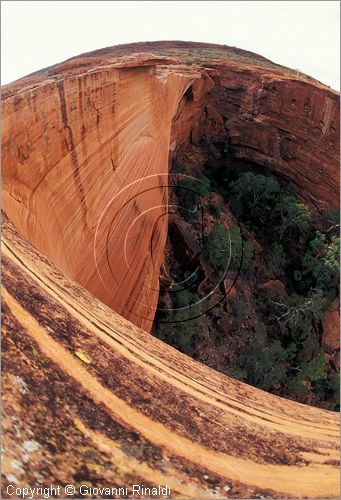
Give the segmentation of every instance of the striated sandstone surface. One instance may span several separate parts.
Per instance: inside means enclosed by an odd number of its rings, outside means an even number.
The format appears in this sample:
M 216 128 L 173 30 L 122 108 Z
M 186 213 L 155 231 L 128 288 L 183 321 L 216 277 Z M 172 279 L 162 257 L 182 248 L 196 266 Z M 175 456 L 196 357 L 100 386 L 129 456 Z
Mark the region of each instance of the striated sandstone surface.
M 235 63 L 226 67 L 213 65 L 210 75 L 215 84 L 207 99 L 207 119 L 203 125 L 205 136 L 225 141 L 227 132 L 229 139 L 229 148 L 234 157 L 252 161 L 257 164 L 270 167 L 280 175 L 289 179 L 299 187 L 302 197 L 322 208 L 339 206 L 339 151 L 340 129 L 339 94 L 329 89 L 320 87 L 314 82 L 297 80 L 293 77 L 274 70 Z M 224 119 L 218 122 L 212 111 L 218 114 Z
M 200 74 L 194 70 L 161 65 L 156 72 L 156 63 L 169 62 L 137 57 L 99 68 L 95 68 L 65 77 L 63 73 L 69 66 L 61 65 L 62 75 L 25 87 L 6 99 L 3 104 L 3 207 L 22 234 L 72 278 L 109 306 L 146 330 L 150 329 L 157 301 L 158 273 L 167 231 L 167 216 L 165 212 L 167 197 L 168 152 L 171 123 L 183 93 Z M 152 243 L 155 259 L 152 263 L 149 248 Z
M 134 483 L 170 485 L 172 498 L 246 498 L 264 496 L 275 498 L 337 498 L 339 486 L 338 459 L 338 414 L 285 400 L 231 379 L 194 361 L 141 330 L 107 307 L 68 278 L 23 238 L 5 218 L 3 232 L 3 280 L 2 297 L 3 319 L 3 444 L 5 452 L 2 469 L 3 498 L 8 498 L 5 489 L 8 483 L 35 486 L 42 484 L 83 484 L 119 486 Z
M 234 155 L 274 169 L 298 184 L 304 197 L 322 207 L 337 205 L 338 171 L 338 94 L 315 81 L 252 54 L 229 48 L 179 42 L 166 42 L 105 49 L 75 58 L 3 87 L 2 163 L 3 167 L 3 206 L 5 213 L 3 235 L 3 338 L 5 455 L 3 469 L 6 481 L 14 477 L 19 485 L 60 482 L 120 485 L 133 482 L 171 485 L 172 497 L 192 498 L 225 497 L 338 497 L 338 420 L 336 414 L 284 400 L 228 378 L 197 363 L 148 335 L 158 299 L 158 278 L 167 232 L 167 179 L 169 155 L 175 157 L 179 148 L 203 138 L 226 142 Z M 198 52 L 201 63 L 188 61 L 190 51 Z

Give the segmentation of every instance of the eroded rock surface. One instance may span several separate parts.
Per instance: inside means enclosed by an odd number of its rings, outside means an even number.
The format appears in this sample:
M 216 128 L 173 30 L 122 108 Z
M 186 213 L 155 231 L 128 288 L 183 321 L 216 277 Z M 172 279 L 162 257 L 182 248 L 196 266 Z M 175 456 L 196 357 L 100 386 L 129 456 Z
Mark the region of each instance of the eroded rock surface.
M 285 400 L 233 380 L 194 361 L 149 335 L 158 297 L 158 277 L 167 233 L 167 179 L 169 155 L 176 156 L 179 146 L 206 137 L 227 141 L 233 155 L 270 166 L 299 185 L 302 195 L 322 207 L 336 205 L 338 181 L 338 94 L 313 80 L 276 65 L 260 57 L 236 49 L 172 42 L 105 49 L 76 58 L 3 87 L 2 145 L 4 226 L 3 231 L 3 360 L 4 494 L 7 482 L 22 486 L 58 483 L 121 485 L 127 483 L 170 484 L 172 497 L 200 498 L 241 497 L 338 497 L 339 487 L 338 460 L 338 417 L 334 413 Z M 200 61 L 189 61 L 189 51 L 198 51 Z
M 173 48 L 178 48 L 177 59 L 169 57 L 170 43 L 136 46 L 136 51 L 148 48 L 163 49 L 163 56 L 146 52 L 123 56 L 123 46 L 78 57 L 4 87 L 3 116 L 3 207 L 22 234 L 72 278 L 116 311 L 149 332 L 157 301 L 158 275 L 167 229 L 167 181 L 169 150 L 173 158 L 179 146 L 204 137 L 225 142 L 233 155 L 272 168 L 298 185 L 302 195 L 322 207 L 338 204 L 339 95 L 315 81 L 256 57 L 250 62 L 249 54 L 226 48 L 219 57 L 205 54 L 202 64 L 185 64 L 187 55 L 183 43 L 175 43 Z M 155 261 L 150 262 L 150 240 Z M 126 46 L 125 54 L 131 52 L 131 46 Z
M 326 313 L 323 320 L 322 325 L 323 328 L 322 343 L 323 350 L 328 353 L 333 353 L 340 349 L 340 324 L 339 305 L 339 301 L 337 298 Z
M 5 211 L 22 234 L 72 278 L 113 309 L 148 331 L 151 325 L 157 300 L 158 273 L 167 231 L 167 216 L 166 212 L 169 138 L 172 118 L 186 89 L 201 74 L 194 70 L 160 64 L 169 62 L 138 57 L 103 67 L 94 68 L 68 76 L 64 75 L 68 65 L 62 65 L 55 78 L 44 79 L 27 88 L 24 80 L 21 89 L 3 101 L 3 171 L 4 181 L 3 202 Z M 151 263 L 150 240 L 155 260 Z
M 224 141 L 227 132 L 229 139 L 228 146 L 234 156 L 268 166 L 297 185 L 300 189 L 303 197 L 321 207 L 332 206 L 337 207 L 339 203 L 339 156 L 337 151 L 340 137 L 339 120 L 339 95 L 330 89 L 323 88 L 314 82 L 298 80 L 281 72 L 257 66 L 236 64 L 222 68 L 218 65 L 213 67 L 210 76 L 216 83 L 207 98 L 208 120 L 204 126 L 208 137 L 214 136 Z M 217 111 L 223 118 L 224 128 L 220 121 L 210 115 L 212 109 Z
M 6 491 L 7 484 L 38 486 L 42 484 L 83 484 L 119 486 L 133 482 L 147 485 L 168 484 L 171 488 L 171 497 L 190 498 L 247 498 L 261 496 L 276 498 L 317 497 L 337 497 L 339 485 L 338 462 L 338 414 L 283 399 L 233 380 L 185 356 L 124 319 L 72 281 L 32 246 L 5 219 L 3 231 L 3 285 L 2 289 L 3 329 L 3 463 L 2 498 L 10 498 Z

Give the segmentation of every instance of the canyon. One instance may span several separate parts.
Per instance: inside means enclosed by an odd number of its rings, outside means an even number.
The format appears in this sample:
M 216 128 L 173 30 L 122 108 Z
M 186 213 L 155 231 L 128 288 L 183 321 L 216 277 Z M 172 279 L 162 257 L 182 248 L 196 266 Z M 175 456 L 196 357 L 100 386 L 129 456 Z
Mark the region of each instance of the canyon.
M 303 74 L 275 64 L 256 54 L 229 47 L 186 42 L 152 42 L 107 48 L 81 55 L 12 83 L 2 88 L 3 242 L 3 365 L 4 445 L 6 449 L 2 470 L 7 482 L 23 485 L 47 482 L 119 485 L 140 480 L 144 485 L 170 484 L 171 497 L 202 498 L 293 497 L 337 497 L 339 489 L 338 452 L 338 419 L 335 413 L 286 400 L 232 379 L 188 358 L 150 335 L 158 303 L 160 266 L 163 262 L 168 228 L 169 164 L 189 154 L 205 139 L 224 145 L 236 160 L 255 163 L 261 168 L 270 168 L 281 178 L 289 180 L 299 189 L 300 197 L 318 211 L 339 207 L 339 93 Z M 335 306 L 329 338 L 339 322 Z

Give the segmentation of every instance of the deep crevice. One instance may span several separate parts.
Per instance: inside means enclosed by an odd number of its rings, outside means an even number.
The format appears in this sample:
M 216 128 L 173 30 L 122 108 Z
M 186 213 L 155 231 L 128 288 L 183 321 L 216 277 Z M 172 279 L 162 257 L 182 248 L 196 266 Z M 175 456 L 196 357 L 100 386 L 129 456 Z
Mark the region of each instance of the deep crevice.
M 337 272 L 335 268 L 331 284 L 318 282 L 310 270 L 301 282 L 296 277 L 316 239 L 316 230 L 326 234 L 328 245 L 334 236 L 327 234 L 328 217 L 334 217 L 332 213 L 322 216 L 310 206 L 306 206 L 309 222 L 307 227 L 290 225 L 281 237 L 280 216 L 276 213 L 279 201 L 291 198 L 296 207 L 302 205 L 297 189 L 286 177 L 258 164 L 235 158 L 229 141 L 215 143 L 204 137 L 199 145 L 188 144 L 179 149 L 172 163 L 171 172 L 179 175 L 169 194 L 169 205 L 180 205 L 169 214 L 169 226 L 165 257 L 160 278 L 160 290 L 158 308 L 152 332 L 156 336 L 197 360 L 221 372 L 276 394 L 312 405 L 338 410 L 337 365 L 323 349 L 322 319 L 338 293 Z M 233 187 L 248 172 L 278 188 L 265 202 L 254 208 L 254 213 L 247 207 L 247 203 L 238 203 Z M 233 243 L 231 253 L 232 260 L 226 272 L 218 258 L 214 259 L 210 253 L 229 228 Z M 282 308 L 301 308 L 310 300 L 314 301 L 314 306 L 306 313 L 299 315 L 296 324 L 287 324 L 278 320 Z M 278 248 L 285 256 L 285 263 L 279 261 Z M 215 244 L 213 236 L 218 227 L 221 231 Z M 206 304 L 204 298 L 214 289 Z M 191 196 L 191 190 L 197 190 L 197 196 Z M 202 155 L 201 165 L 197 161 L 198 155 Z M 194 177 L 192 181 L 182 175 Z

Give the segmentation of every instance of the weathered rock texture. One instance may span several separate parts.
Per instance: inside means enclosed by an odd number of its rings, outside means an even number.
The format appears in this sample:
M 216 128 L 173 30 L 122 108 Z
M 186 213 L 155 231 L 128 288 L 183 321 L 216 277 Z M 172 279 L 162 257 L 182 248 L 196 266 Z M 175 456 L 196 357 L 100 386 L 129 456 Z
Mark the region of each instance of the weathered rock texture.
M 214 65 L 210 74 L 216 84 L 207 98 L 207 118 L 203 127 L 208 137 L 224 141 L 228 132 L 230 150 L 235 157 L 249 160 L 260 165 L 267 166 L 293 182 L 299 187 L 302 197 L 322 208 L 339 206 L 339 157 L 338 153 L 340 134 L 339 95 L 335 92 L 319 86 L 314 82 L 296 80 L 294 76 L 258 67 L 242 66 L 236 64 L 222 68 L 218 65 Z M 224 119 L 219 121 L 219 115 Z
M 3 89 L 2 153 L 4 226 L 3 231 L 3 385 L 4 427 L 3 498 L 7 483 L 29 486 L 90 482 L 94 485 L 170 484 L 173 497 L 197 498 L 220 497 L 336 497 L 338 493 L 338 418 L 334 413 L 293 403 L 232 380 L 197 363 L 137 328 L 150 329 L 158 296 L 158 276 L 167 230 L 167 179 L 169 150 L 174 157 L 178 146 L 205 137 L 225 141 L 227 128 L 232 153 L 272 167 L 298 184 L 304 196 L 322 206 L 337 205 L 338 95 L 316 82 L 237 49 L 168 42 L 106 49 L 82 56 L 13 83 Z M 188 64 L 189 50 L 199 53 L 203 65 Z M 151 51 L 156 53 L 117 58 L 132 52 Z
M 23 88 L 3 102 L 3 168 L 4 184 L 3 201 L 6 212 L 22 234 L 72 278 L 112 308 L 146 330 L 150 329 L 157 301 L 158 273 L 167 231 L 167 216 L 160 218 L 165 211 L 167 196 L 168 149 L 172 118 L 186 89 L 200 74 L 190 69 L 162 66 L 156 72 L 156 61 L 145 58 L 111 65 L 64 77 L 48 78 L 28 88 L 23 84 Z M 150 246 L 152 240 L 155 262 L 150 261 Z
M 13 226 L 5 221 L 3 232 L 3 383 L 4 478 L 2 485 L 5 499 L 7 484 L 29 485 L 83 483 L 117 486 L 140 482 L 146 485 L 170 484 L 172 497 L 193 498 L 255 497 L 259 495 L 274 497 L 332 497 L 338 495 L 338 414 L 285 400 L 230 379 L 194 361 L 139 329 L 104 305 L 62 273 L 17 233 Z

